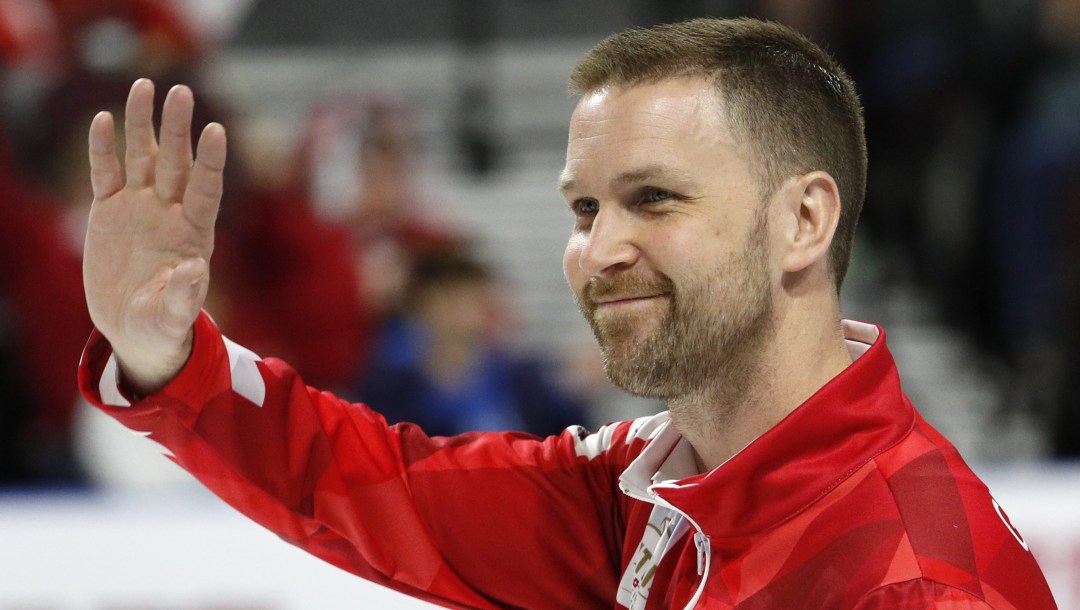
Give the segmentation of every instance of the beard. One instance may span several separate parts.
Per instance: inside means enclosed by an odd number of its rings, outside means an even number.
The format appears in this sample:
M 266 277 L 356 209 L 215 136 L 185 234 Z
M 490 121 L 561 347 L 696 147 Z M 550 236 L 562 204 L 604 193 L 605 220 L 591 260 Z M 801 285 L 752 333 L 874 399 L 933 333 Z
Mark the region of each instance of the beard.
M 707 271 L 705 276 L 677 284 L 662 273 L 649 277 L 627 273 L 606 279 L 592 278 L 581 296 L 576 299 L 600 346 L 606 374 L 615 385 L 634 395 L 664 400 L 695 399 L 717 400 L 730 404 L 745 390 L 755 374 L 760 353 L 773 327 L 773 300 L 769 282 L 766 216 L 760 212 L 741 252 L 727 263 Z M 637 315 L 596 316 L 597 300 L 607 295 L 667 295 L 668 310 L 652 333 L 642 335 L 642 329 L 652 322 Z

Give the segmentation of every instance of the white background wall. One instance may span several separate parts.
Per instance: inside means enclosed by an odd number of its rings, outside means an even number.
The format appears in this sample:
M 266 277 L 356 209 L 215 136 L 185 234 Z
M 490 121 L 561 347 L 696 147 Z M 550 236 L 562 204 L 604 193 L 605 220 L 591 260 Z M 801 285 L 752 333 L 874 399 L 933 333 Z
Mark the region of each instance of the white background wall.
M 255 525 L 200 489 L 182 483 L 156 492 L 149 490 L 92 494 L 0 495 L 0 610 L 353 610 L 411 610 L 432 607 L 368 583 L 309 556 Z M 1061 610 L 1080 610 L 1080 467 L 1031 465 L 977 469 L 1031 546 L 1047 574 Z

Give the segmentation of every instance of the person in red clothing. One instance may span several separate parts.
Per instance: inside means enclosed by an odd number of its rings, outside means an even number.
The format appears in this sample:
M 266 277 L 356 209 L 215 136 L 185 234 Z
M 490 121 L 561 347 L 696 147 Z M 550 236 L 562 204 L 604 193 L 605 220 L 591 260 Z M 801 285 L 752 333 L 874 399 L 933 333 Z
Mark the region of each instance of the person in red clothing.
M 572 117 L 561 189 L 576 221 L 563 258 L 566 277 L 604 352 L 608 376 L 630 391 L 667 400 L 669 411 L 634 421 L 609 424 L 592 434 L 575 427 L 545 439 L 506 431 L 431 437 L 409 423 L 392 426 L 365 404 L 348 404 L 310 387 L 280 359 L 263 359 L 222 336 L 202 306 L 225 154 L 225 130 L 214 123 L 204 130 L 194 157 L 189 145 L 191 90 L 175 87 L 165 102 L 159 143 L 153 131 L 150 82 L 137 81 L 127 102 L 127 183 L 113 151 L 113 118 L 101 113 L 91 127 L 90 150 L 95 200 L 86 250 L 86 292 L 96 329 L 85 351 L 79 379 L 84 394 L 102 409 L 169 448 L 178 462 L 229 503 L 291 543 L 362 577 L 450 608 L 828 608 L 1051 609 L 1055 603 L 1027 544 L 950 443 L 923 421 L 904 394 L 881 328 L 840 319 L 839 295 L 863 195 L 866 159 L 861 110 L 850 78 L 825 52 L 784 26 L 752 20 L 703 19 L 616 34 L 595 47 L 577 65 L 570 81 L 580 100 Z
M 224 271 L 231 287 L 225 315 L 216 317 L 229 334 L 246 345 L 283 356 L 313 385 L 338 392 L 346 391 L 356 375 L 367 368 L 373 336 L 399 305 L 404 279 L 414 261 L 430 252 L 457 249 L 465 240 L 429 220 L 415 200 L 412 185 L 408 122 L 401 108 L 353 96 L 322 101 L 312 112 L 289 167 L 280 168 L 277 187 L 253 192 L 234 207 L 228 234 L 233 239 L 225 251 Z M 276 295 L 269 303 L 266 294 Z
M 80 283 L 86 214 L 91 198 L 84 146 L 85 129 L 93 111 L 121 100 L 131 78 L 120 74 L 153 74 L 157 79 L 191 77 L 202 43 L 173 4 L 164 0 L 26 0 L 0 3 L 0 74 L 3 78 L 3 123 L 0 136 L 0 302 L 4 338 L 20 356 L 11 391 L 0 402 L 0 420 L 17 419 L 3 443 L 8 456 L 3 471 L 18 473 L 7 480 L 25 484 L 86 484 L 89 473 L 72 444 L 81 399 L 68 365 L 76 362 L 92 325 Z M 14 418 L 15 393 L 26 397 L 20 414 Z
M 18 425 L 11 425 L 11 436 L 3 448 L 11 454 L 3 470 L 18 472 L 6 482 L 35 483 L 85 483 L 86 477 L 71 447 L 72 414 L 79 398 L 72 376 L 63 364 L 77 362 L 86 334 L 92 327 L 83 292 L 80 288 L 81 264 L 77 240 L 70 229 L 70 222 L 57 198 L 26 178 L 11 156 L 6 139 L 0 134 L 0 298 L 4 305 L 3 323 L 5 339 L 9 340 L 18 356 L 18 386 L 26 395 L 26 406 Z M 6 392 L 0 410 L 3 418 L 9 417 L 16 400 L 13 392 Z

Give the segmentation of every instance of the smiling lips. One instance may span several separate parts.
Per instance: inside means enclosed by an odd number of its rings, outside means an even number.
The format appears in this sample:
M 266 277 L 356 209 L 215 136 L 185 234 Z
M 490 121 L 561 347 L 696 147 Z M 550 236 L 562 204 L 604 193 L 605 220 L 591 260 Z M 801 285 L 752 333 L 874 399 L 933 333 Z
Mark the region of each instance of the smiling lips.
M 653 276 L 627 273 L 605 278 L 593 277 L 585 287 L 581 296 L 581 302 L 591 312 L 602 308 L 611 309 L 645 305 L 657 299 L 671 298 L 674 292 L 674 283 L 666 276 L 660 273 Z
M 630 305 L 667 297 L 666 292 L 657 294 L 636 296 L 608 296 L 598 300 L 595 303 L 595 307 L 605 307 Z

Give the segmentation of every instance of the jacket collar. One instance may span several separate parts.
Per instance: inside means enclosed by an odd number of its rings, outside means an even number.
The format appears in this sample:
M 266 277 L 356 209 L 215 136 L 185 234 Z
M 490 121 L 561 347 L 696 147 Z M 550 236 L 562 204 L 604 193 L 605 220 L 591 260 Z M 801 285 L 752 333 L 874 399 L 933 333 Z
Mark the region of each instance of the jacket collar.
M 876 325 L 844 320 L 843 325 L 853 363 L 771 429 L 719 467 L 707 473 L 698 474 L 689 444 L 671 424 L 668 412 L 656 416 L 647 445 L 620 477 L 620 487 L 627 495 L 643 501 L 670 506 L 684 513 L 709 537 L 745 536 L 759 532 L 787 519 L 830 491 L 870 460 L 902 439 L 914 425 L 915 412 L 900 389 L 899 377 L 885 341 L 884 331 Z

